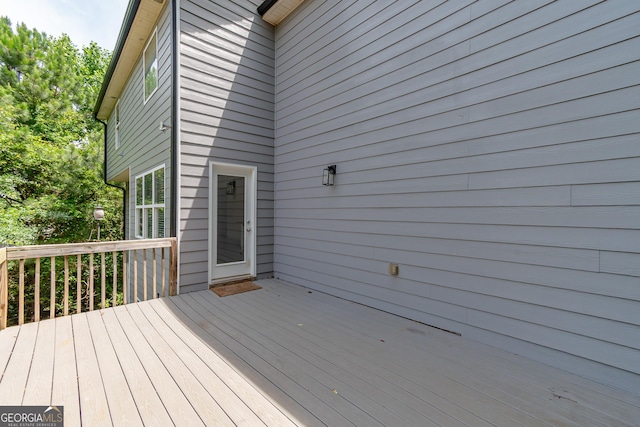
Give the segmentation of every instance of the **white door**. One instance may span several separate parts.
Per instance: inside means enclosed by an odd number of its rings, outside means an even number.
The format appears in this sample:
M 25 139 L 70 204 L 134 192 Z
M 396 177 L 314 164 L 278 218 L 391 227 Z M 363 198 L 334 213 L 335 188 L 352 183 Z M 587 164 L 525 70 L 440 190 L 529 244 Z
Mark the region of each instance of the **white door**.
M 211 283 L 220 282 L 236 278 L 255 276 L 256 272 L 255 258 L 256 250 L 256 198 L 257 172 L 255 167 L 212 162 L 210 168 L 210 218 L 209 253 L 210 277 Z

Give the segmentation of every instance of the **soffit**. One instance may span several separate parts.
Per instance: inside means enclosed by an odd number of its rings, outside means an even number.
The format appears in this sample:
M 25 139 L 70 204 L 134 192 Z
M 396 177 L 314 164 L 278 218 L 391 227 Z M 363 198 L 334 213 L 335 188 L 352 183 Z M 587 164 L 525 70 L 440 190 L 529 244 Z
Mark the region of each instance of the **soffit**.
M 279 24 L 283 20 L 299 6 L 304 0 L 276 0 L 262 16 L 262 19 L 271 24 L 275 26 Z
M 105 120 L 110 116 L 121 93 L 139 58 L 164 6 L 165 0 L 141 0 L 125 39 L 119 39 L 109 68 L 114 67 L 111 76 L 105 76 L 108 81 L 103 82 L 104 94 L 96 107 L 96 117 L 101 120 Z M 115 54 L 121 46 L 121 52 L 116 59 Z M 124 27 L 121 31 L 121 38 L 123 33 Z M 124 26 L 127 20 L 125 16 Z M 104 89 L 105 83 L 108 86 Z M 114 66 L 113 61 L 117 61 Z

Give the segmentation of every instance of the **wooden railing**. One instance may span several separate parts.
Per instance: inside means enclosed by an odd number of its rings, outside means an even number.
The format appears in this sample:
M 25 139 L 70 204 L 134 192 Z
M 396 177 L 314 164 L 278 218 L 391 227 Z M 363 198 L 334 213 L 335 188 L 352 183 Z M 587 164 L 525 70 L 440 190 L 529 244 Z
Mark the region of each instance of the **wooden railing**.
M 0 330 L 5 329 L 7 325 L 8 297 L 8 275 L 7 268 L 8 264 L 7 255 L 7 248 L 0 248 Z
M 48 288 L 48 317 L 93 310 L 97 306 L 101 308 L 168 295 L 177 295 L 177 242 L 175 238 L 132 240 L 125 241 L 10 247 L 0 249 L 0 331 L 12 323 L 22 324 L 26 321 L 39 321 L 41 317 L 41 300 L 47 296 L 41 294 L 42 287 Z M 8 322 L 10 307 L 12 312 L 17 311 L 17 321 Z M 26 303 L 29 303 L 30 319 L 25 319 Z M 63 262 L 62 270 L 56 270 L 56 260 Z M 41 282 L 42 274 L 47 275 L 47 269 L 49 280 Z M 61 301 L 56 301 L 58 294 L 62 294 Z M 106 294 L 110 286 L 110 295 Z M 74 308 L 70 300 L 75 302 Z

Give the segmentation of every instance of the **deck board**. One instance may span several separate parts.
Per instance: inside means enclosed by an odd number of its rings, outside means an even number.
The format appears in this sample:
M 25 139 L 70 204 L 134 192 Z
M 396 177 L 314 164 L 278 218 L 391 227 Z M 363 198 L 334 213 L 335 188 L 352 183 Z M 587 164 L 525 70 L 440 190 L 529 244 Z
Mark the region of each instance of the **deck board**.
M 184 321 L 211 346 L 219 352 L 229 361 L 242 369 L 247 379 L 255 384 L 270 396 L 274 398 L 288 409 L 294 411 L 295 417 L 302 421 L 302 425 L 323 426 L 315 414 L 321 413 L 336 423 L 328 425 L 340 425 L 345 423 L 345 419 L 330 406 L 319 400 L 311 400 L 307 406 L 301 405 L 297 399 L 307 394 L 307 390 L 294 380 L 281 374 L 279 370 L 253 351 L 248 350 L 233 340 L 220 341 L 225 339 L 224 333 L 218 330 L 218 325 L 211 324 L 209 312 L 203 315 L 196 310 L 191 303 L 191 297 L 187 294 L 182 298 L 171 301 L 185 316 Z M 279 385 L 274 383 L 274 378 L 278 378 Z
M 108 336 L 113 344 L 119 363 L 121 369 L 125 377 L 137 409 L 145 425 L 164 425 L 168 426 L 173 425 L 173 422 L 136 354 L 116 317 L 114 310 L 110 309 L 102 310 L 104 323 Z
M 46 320 L 39 323 L 37 332 L 36 341 L 24 395 L 22 405 L 48 405 L 51 399 L 51 393 L 53 384 L 54 362 L 54 357 L 55 323 L 50 320 Z
M 21 405 L 23 399 L 36 341 L 37 333 L 39 325 L 35 323 L 17 326 L 17 339 L 9 360 L 5 369 L 5 373 L 0 382 L 0 399 L 2 399 L 2 405 Z
M 65 422 L 70 426 L 77 426 L 81 425 L 80 411 L 80 399 L 77 378 L 77 363 L 72 332 L 72 318 L 69 316 L 55 319 L 56 333 L 54 345 L 54 370 L 50 404 L 55 406 L 59 405 L 63 405 L 65 410 Z
M 556 425 L 560 423 L 568 425 L 590 425 L 593 421 L 574 410 L 564 411 L 561 406 L 563 402 L 556 403 L 552 418 L 545 407 L 549 406 L 548 399 L 553 395 L 546 389 L 543 397 L 531 391 L 531 381 L 522 382 L 522 370 L 517 366 L 511 366 L 518 376 L 505 377 L 505 370 L 495 369 L 495 366 L 504 366 L 505 361 L 501 360 L 494 366 L 495 351 L 485 359 L 478 359 L 480 353 L 476 352 L 477 358 L 471 359 L 452 345 L 452 335 L 417 324 L 411 327 L 413 333 L 430 334 L 430 345 L 423 346 L 424 340 L 413 340 L 406 330 L 406 320 L 390 315 L 381 323 L 375 319 L 367 319 L 363 323 L 357 313 L 366 312 L 368 308 L 342 300 L 336 301 L 328 296 L 330 304 L 322 302 L 328 298 L 322 294 L 306 297 L 314 299 L 314 304 L 322 304 L 322 310 L 312 312 L 296 307 L 296 298 L 288 297 L 287 292 L 279 292 L 277 298 L 261 298 L 261 303 L 267 305 L 275 313 L 299 313 L 304 317 L 316 315 L 309 327 L 322 328 L 315 322 L 322 322 L 331 316 L 349 320 L 348 325 L 337 325 L 351 340 L 365 338 L 356 348 L 362 352 L 357 357 L 363 357 L 371 363 L 387 354 L 392 355 L 387 359 L 394 362 L 401 359 L 401 364 L 394 363 L 394 370 L 399 373 L 405 372 L 408 376 L 418 370 L 422 376 L 426 374 L 426 369 L 433 370 L 456 382 L 465 384 L 480 393 L 533 416 L 538 423 L 547 422 Z M 380 352 L 379 343 L 381 337 L 385 339 L 385 346 L 392 345 L 386 352 Z M 422 384 L 435 384 L 433 378 L 423 377 Z M 320 330 L 316 336 L 326 336 L 330 331 L 326 328 Z M 469 350 L 473 351 L 478 349 L 477 345 L 471 345 Z M 482 363 L 483 370 L 477 370 L 478 363 Z M 527 417 L 521 421 L 535 422 Z M 378 347 L 371 345 L 366 339 L 378 345 Z M 415 352 L 416 347 L 421 348 L 421 352 Z M 511 414 L 518 419 L 518 414 Z M 564 413 L 571 418 L 563 417 Z M 460 402 L 460 394 L 456 401 Z M 609 425 L 617 425 L 612 421 Z
M 86 315 L 92 335 L 100 371 L 104 386 L 105 393 L 109 407 L 112 422 L 114 426 L 144 426 L 138 412 L 126 379 L 122 370 L 112 368 L 119 366 L 119 362 L 111 341 L 104 325 L 102 318 L 102 312 L 98 311 L 93 311 Z
M 304 329 L 291 322 L 291 317 L 288 321 L 279 321 L 274 317 L 267 318 L 257 314 L 247 306 L 241 321 L 245 328 L 261 329 L 255 325 L 265 325 L 270 324 L 279 327 L 274 331 L 269 331 L 268 336 L 262 331 L 264 340 L 273 340 L 274 332 L 278 334 L 275 340 L 285 348 L 294 349 L 294 353 L 307 365 L 314 368 L 314 378 L 322 377 L 333 385 L 335 390 L 365 411 L 369 413 L 382 423 L 396 422 L 400 419 L 407 425 L 439 425 L 418 410 L 421 405 L 413 407 L 403 402 L 397 397 L 397 393 L 388 392 L 387 384 L 375 383 L 378 377 L 362 370 L 357 362 L 343 354 L 337 354 L 328 350 L 332 343 L 325 342 L 323 347 L 313 340 L 309 340 L 299 333 Z M 216 311 L 222 315 L 230 316 L 233 312 L 233 308 L 219 303 L 224 300 L 212 300 L 208 294 L 205 299 L 216 307 Z M 448 425 L 452 425 L 453 420 L 449 418 Z
M 64 405 L 66 426 L 124 425 L 317 426 L 515 426 L 519 425 L 578 426 L 638 426 L 640 421 L 640 395 L 627 393 L 437 329 L 350 302 L 276 280 L 260 280 L 263 289 L 221 298 L 209 290 L 13 327 L 0 332 L 0 405 L 21 404 Z
M 347 397 L 339 396 L 332 390 L 340 390 L 342 385 L 342 393 L 348 387 L 337 378 L 329 375 L 297 355 L 293 349 L 288 348 L 280 343 L 280 336 L 276 328 L 272 328 L 271 333 L 272 338 L 259 334 L 254 330 L 261 325 L 247 325 L 241 318 L 229 318 L 228 313 L 221 315 L 219 306 L 215 306 L 208 303 L 209 292 L 201 298 L 191 300 L 193 305 L 198 304 L 207 311 L 207 316 L 214 319 L 214 323 L 219 329 L 224 331 L 239 344 L 245 347 L 245 351 L 251 349 L 259 353 L 264 357 L 275 362 L 274 366 L 280 365 L 280 374 L 294 380 L 307 391 L 308 399 L 318 399 L 331 406 L 348 420 L 355 425 L 379 426 L 384 425 L 369 412 L 362 408 L 362 399 L 352 394 Z M 276 385 L 280 384 L 281 378 L 275 377 Z
M 100 426 L 108 426 L 113 425 L 104 387 L 104 379 L 100 371 L 91 333 L 86 314 L 82 314 L 77 316 L 72 316 L 73 334 L 76 352 L 78 388 L 79 388 L 81 421 L 83 425 Z
M 378 377 L 382 376 L 382 372 L 393 370 L 405 376 L 400 378 L 405 390 L 397 390 L 395 394 L 398 399 L 405 401 L 410 400 L 410 395 L 405 389 L 412 387 L 410 379 L 415 380 L 416 376 L 422 378 L 421 384 L 430 384 L 431 390 L 419 387 L 414 389 L 419 396 L 428 393 L 432 396 L 436 393 L 443 394 L 441 390 L 449 390 L 455 394 L 457 401 L 467 408 L 473 408 L 477 416 L 466 420 L 473 425 L 481 425 L 485 423 L 488 425 L 513 423 L 535 424 L 541 422 L 520 412 L 508 408 L 500 414 L 491 413 L 491 405 L 486 404 L 487 399 L 448 377 L 435 372 L 430 365 L 431 360 L 421 360 L 418 365 L 406 367 L 399 363 L 402 358 L 380 358 L 373 360 L 368 354 L 380 354 L 380 349 L 389 345 L 371 337 L 364 339 L 356 335 L 349 335 L 350 327 L 335 325 L 332 329 L 339 328 L 346 338 L 341 343 L 335 340 L 325 344 L 327 348 L 342 348 L 347 353 L 343 356 L 337 355 L 331 359 L 337 364 L 339 360 L 368 360 L 366 367 L 370 364 L 376 367 L 375 372 L 368 372 L 361 376 L 371 378 L 372 374 Z M 324 320 L 308 317 L 307 311 L 302 311 L 297 314 L 308 320 L 300 329 L 304 330 L 309 328 L 320 329 L 316 322 Z M 293 314 L 297 313 L 295 306 L 270 306 L 274 313 L 282 313 Z M 467 414 L 461 414 L 462 408 L 450 406 L 448 412 L 463 418 Z M 318 341 L 322 336 L 333 331 L 324 328 L 311 341 Z M 378 391 L 378 386 L 374 387 L 371 385 L 365 388 L 369 394 Z M 377 401 L 388 402 L 388 398 L 380 396 Z M 268 296 L 263 298 L 262 303 L 267 304 Z M 362 370 L 361 365 L 356 368 L 356 372 Z M 445 425 L 452 425 L 452 421 L 448 420 Z
M 412 409 L 421 413 L 423 417 L 422 424 L 427 420 L 431 420 L 439 425 L 453 426 L 458 425 L 492 425 L 458 405 L 440 396 L 435 392 L 411 380 L 413 372 L 404 377 L 398 373 L 399 360 L 383 357 L 374 361 L 366 355 L 379 352 L 378 343 L 365 342 L 359 337 L 348 334 L 349 326 L 343 323 L 322 326 L 322 316 L 316 317 L 308 310 L 300 309 L 294 305 L 276 305 L 266 297 L 261 296 L 261 303 L 270 309 L 269 321 L 279 319 L 281 327 L 298 338 L 297 344 L 309 348 L 313 348 L 333 363 L 354 375 L 358 375 L 362 380 L 369 383 L 368 391 L 388 393 L 377 397 L 381 402 L 400 401 L 402 405 L 398 409 L 410 404 Z M 337 330 L 344 334 L 342 341 L 326 339 L 333 336 Z M 302 326 L 291 322 L 292 316 L 303 320 Z M 367 363 L 361 362 L 367 359 Z
M 19 328 L 11 328 L 0 331 L 0 381 L 4 374 L 11 355 L 17 339 Z
M 353 332 L 373 339 L 384 338 L 386 343 L 393 346 L 386 352 L 396 358 L 402 354 L 402 360 L 419 363 L 428 355 L 429 360 L 436 359 L 433 368 L 450 376 L 485 393 L 508 391 L 507 400 L 517 395 L 520 399 L 511 403 L 516 407 L 527 408 L 522 405 L 533 402 L 532 411 L 540 412 L 541 406 L 548 413 L 548 403 L 554 392 L 570 387 L 573 393 L 586 393 L 585 398 L 579 402 L 582 406 L 578 415 L 573 404 L 569 399 L 558 399 L 553 406 L 555 416 L 566 412 L 577 425 L 594 424 L 593 420 L 606 419 L 606 425 L 615 425 L 619 421 L 633 425 L 637 419 L 623 416 L 623 408 L 629 409 L 628 403 L 617 399 L 630 395 L 567 373 L 488 346 L 415 323 L 410 327 L 412 333 L 408 332 L 405 319 L 386 314 L 369 318 L 365 316 L 369 308 L 342 300 L 337 300 L 324 294 L 314 293 L 314 304 L 323 306 L 318 310 L 305 313 L 320 314 L 321 321 L 332 316 L 348 320 Z M 296 298 L 289 296 L 290 306 L 269 306 L 275 312 L 283 309 L 294 310 Z M 421 333 L 430 336 L 427 340 L 405 339 L 413 333 Z M 272 288 L 278 295 L 278 300 L 286 299 L 289 295 Z M 595 393 L 589 390 L 611 390 L 606 395 Z M 602 412 L 604 408 L 612 408 L 613 412 Z M 482 369 L 478 370 L 478 363 L 482 363 Z M 385 353 L 371 352 L 377 356 Z M 586 412 L 593 417 L 583 417 Z M 467 354 L 474 354 L 473 359 Z M 622 416 L 617 422 L 617 416 Z
M 188 401 L 185 395 L 185 390 L 181 390 L 179 385 L 174 378 L 170 369 L 166 367 L 155 351 L 147 341 L 144 335 L 131 317 L 126 306 L 120 306 L 113 309 L 122 328 L 155 389 L 171 417 L 174 423 L 181 422 L 190 426 L 205 426 L 204 422 L 194 409 L 192 403 Z
M 125 306 L 131 319 L 139 328 L 142 335 L 170 375 L 202 421 L 207 426 L 233 426 L 234 424 L 229 417 L 199 380 L 197 374 L 191 371 L 176 353 L 174 347 L 165 341 L 164 334 L 160 335 L 153 327 L 149 321 L 142 313 L 137 304 Z
M 251 387 L 247 387 L 243 380 L 214 352 L 201 341 L 195 337 L 172 317 L 161 304 L 140 306 L 151 323 L 164 330 L 165 338 L 177 354 L 197 377 L 201 383 L 237 425 L 271 425 L 294 426 L 292 422 L 284 416 L 270 418 L 269 415 L 274 412 L 263 408 L 268 405 L 268 401 Z M 166 322 L 169 329 L 163 328 L 162 324 Z M 265 417 L 268 421 L 263 421 L 261 416 Z M 161 312 L 164 316 L 157 314 Z

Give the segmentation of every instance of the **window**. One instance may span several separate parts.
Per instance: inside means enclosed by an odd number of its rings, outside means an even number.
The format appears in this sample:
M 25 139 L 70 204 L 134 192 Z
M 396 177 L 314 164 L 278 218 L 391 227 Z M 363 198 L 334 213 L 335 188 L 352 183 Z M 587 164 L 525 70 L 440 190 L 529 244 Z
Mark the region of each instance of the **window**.
M 155 30 L 145 49 L 143 55 L 144 85 L 144 97 L 145 103 L 157 88 L 158 84 L 157 48 L 157 33 Z
M 116 150 L 120 148 L 120 116 L 119 99 L 116 103 L 116 104 L 114 112 L 115 118 L 115 148 Z
M 136 177 L 135 187 L 136 199 L 135 224 L 136 229 L 135 234 L 137 238 L 160 238 L 165 237 L 165 186 L 164 165 L 144 174 Z

